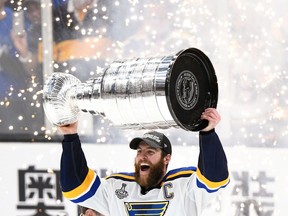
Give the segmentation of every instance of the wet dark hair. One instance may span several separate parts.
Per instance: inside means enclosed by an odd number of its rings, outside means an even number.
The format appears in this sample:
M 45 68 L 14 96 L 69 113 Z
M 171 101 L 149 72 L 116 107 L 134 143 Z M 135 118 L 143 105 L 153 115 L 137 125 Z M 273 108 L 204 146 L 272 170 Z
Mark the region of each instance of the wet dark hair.
M 80 213 L 85 214 L 85 211 L 86 213 L 87 209 L 89 209 L 89 208 L 81 206 L 79 206 L 78 209 L 78 214 L 82 214 Z
M 102 215 L 93 209 L 82 206 L 78 206 L 78 215 L 82 215 L 80 214 L 85 215 L 86 211 L 89 209 L 96 213 L 96 215 Z

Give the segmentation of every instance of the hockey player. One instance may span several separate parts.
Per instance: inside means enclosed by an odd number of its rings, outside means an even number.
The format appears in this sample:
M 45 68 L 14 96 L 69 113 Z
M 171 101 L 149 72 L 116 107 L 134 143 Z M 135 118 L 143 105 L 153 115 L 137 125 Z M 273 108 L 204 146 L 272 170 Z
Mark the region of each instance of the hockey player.
M 171 159 L 172 151 L 171 143 L 164 134 L 154 131 L 148 132 L 141 138 L 134 138 L 130 143 L 130 148 L 137 151 L 135 159 L 135 173 L 120 173 L 112 175 L 103 180 L 93 171 L 87 167 L 87 163 L 83 152 L 77 131 L 77 122 L 68 126 L 62 126 L 57 129 L 64 134 L 64 139 L 62 143 L 63 151 L 61 161 L 61 185 L 64 196 L 76 204 L 89 207 L 94 209 L 105 215 L 120 216 L 148 215 L 171 216 L 179 215 L 183 216 L 190 215 L 201 215 L 201 213 L 211 199 L 218 195 L 222 188 L 225 188 L 229 182 L 229 176 L 226 157 L 220 141 L 215 131 L 215 127 L 219 122 L 221 118 L 216 109 L 212 108 L 207 108 L 200 117 L 209 121 L 208 126 L 199 132 L 199 141 L 200 151 L 197 167 L 185 167 L 168 171 L 166 170 Z

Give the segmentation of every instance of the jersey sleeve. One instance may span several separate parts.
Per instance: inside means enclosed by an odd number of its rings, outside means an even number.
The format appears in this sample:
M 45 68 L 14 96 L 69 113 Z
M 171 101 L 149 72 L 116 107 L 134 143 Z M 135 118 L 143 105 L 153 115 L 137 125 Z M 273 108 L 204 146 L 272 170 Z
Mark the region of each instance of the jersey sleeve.
M 219 188 L 224 187 L 229 183 L 229 175 L 227 163 L 227 159 L 223 148 L 219 138 L 214 130 L 207 132 L 200 132 L 199 138 L 200 152 L 198 162 L 197 176 L 199 180 L 198 187 L 204 188 L 208 192 L 213 192 L 218 190 Z
M 85 156 L 83 151 L 81 145 L 78 134 L 71 135 L 65 135 L 61 145 L 63 150 L 61 158 L 60 171 L 60 183 L 62 191 L 64 197 L 77 204 L 80 205 L 92 208 L 100 212 L 107 213 L 108 211 L 107 197 L 106 186 L 106 181 L 102 182 L 97 173 L 92 170 L 88 168 Z
M 221 143 L 217 134 L 216 134 L 214 130 L 207 132 L 200 132 L 199 136 L 200 154 L 199 152 L 198 165 L 195 174 L 192 175 L 187 186 L 187 193 L 190 205 L 185 206 L 191 211 L 196 211 L 200 213 L 204 210 L 211 201 L 214 198 L 221 192 L 222 188 L 225 188 L 229 183 L 229 176 L 226 156 Z
M 72 135 L 66 135 L 64 136 L 64 140 L 62 142 L 62 148 L 63 150 L 61 158 L 60 171 L 61 174 L 60 177 L 61 186 L 63 191 L 70 191 L 80 185 L 84 180 L 87 175 L 89 170 L 87 166 L 87 163 L 84 154 L 82 150 L 81 145 L 78 134 L 74 134 Z

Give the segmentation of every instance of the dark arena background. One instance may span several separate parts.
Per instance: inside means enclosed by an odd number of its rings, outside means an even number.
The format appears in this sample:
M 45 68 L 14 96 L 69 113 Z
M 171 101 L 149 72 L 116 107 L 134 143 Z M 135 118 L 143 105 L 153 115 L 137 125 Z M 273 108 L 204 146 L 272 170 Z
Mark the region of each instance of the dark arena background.
M 63 215 L 77 216 L 77 206 L 68 202 L 62 196 L 59 184 L 59 164 L 61 153 L 61 137 L 57 132 L 57 128 L 46 118 L 43 106 L 43 87 L 48 76 L 54 72 L 62 72 L 72 74 L 82 82 L 102 73 L 112 62 L 120 59 L 143 58 L 172 55 L 191 46 L 203 51 L 211 60 L 217 76 L 219 92 L 217 109 L 223 118 L 217 129 L 227 155 L 231 178 L 231 182 L 227 190 L 211 204 L 203 215 L 250 216 L 285 216 L 287 211 L 288 176 L 285 172 L 288 158 L 288 124 L 287 94 L 288 88 L 287 61 L 288 43 L 287 14 L 288 2 L 284 0 L 273 1 L 225 0 L 212 1 L 204 0 L 69 0 L 0 0 L 0 156 L 1 160 L 0 173 L 0 194 L 2 215 L 44 215 Z M 120 129 L 114 125 L 112 121 L 102 116 L 79 112 L 79 133 L 80 133 L 90 166 L 104 177 L 114 171 L 133 170 L 134 152 L 129 150 L 128 143 L 134 136 L 142 135 L 147 130 Z M 173 146 L 173 159 L 170 168 L 197 164 L 198 144 L 198 133 L 173 127 L 166 129 L 158 129 L 169 137 Z

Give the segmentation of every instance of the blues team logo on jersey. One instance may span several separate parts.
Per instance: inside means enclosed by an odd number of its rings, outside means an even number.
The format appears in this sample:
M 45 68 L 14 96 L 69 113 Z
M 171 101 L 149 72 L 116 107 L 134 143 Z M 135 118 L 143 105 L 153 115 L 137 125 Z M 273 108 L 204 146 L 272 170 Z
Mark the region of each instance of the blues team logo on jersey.
M 125 205 L 129 216 L 135 216 L 139 215 L 144 216 L 148 215 L 159 216 L 163 216 L 165 213 L 167 209 L 169 202 L 170 201 L 165 201 L 161 202 L 125 202 Z

